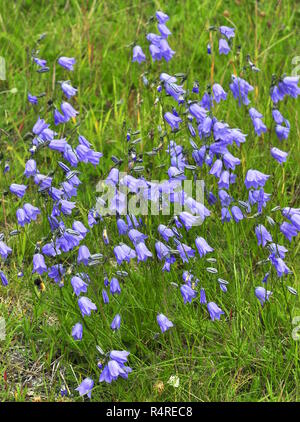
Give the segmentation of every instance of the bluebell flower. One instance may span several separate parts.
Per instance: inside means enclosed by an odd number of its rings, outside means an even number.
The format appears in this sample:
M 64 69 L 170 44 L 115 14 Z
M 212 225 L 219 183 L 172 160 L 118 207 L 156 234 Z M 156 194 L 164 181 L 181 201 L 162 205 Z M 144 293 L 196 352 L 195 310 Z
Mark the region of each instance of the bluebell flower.
M 230 175 L 229 171 L 225 170 L 223 171 L 222 172 L 218 182 L 218 187 L 221 188 L 229 189 L 230 179 Z
M 38 119 L 34 126 L 33 127 L 32 132 L 36 135 L 40 135 L 44 130 L 48 129 L 49 125 L 49 124 L 46 123 L 44 119 L 40 119 L 40 117 L 38 117 Z
M 106 290 L 104 288 L 102 291 L 102 297 L 104 304 L 108 304 L 109 302 L 109 297 Z
M 162 57 L 168 62 L 172 58 L 175 53 L 170 47 L 166 39 L 161 39 L 160 42 L 159 47 L 161 51 Z
M 267 290 L 263 287 L 260 286 L 260 287 L 255 288 L 255 294 L 259 301 L 262 307 L 264 305 L 265 301 L 268 301 L 270 296 L 272 295 L 272 292 Z
M 120 315 L 118 314 L 117 313 L 113 320 L 110 326 L 112 330 L 116 330 L 120 329 L 121 319 Z
M 62 102 L 61 107 L 61 109 L 65 118 L 65 121 L 67 121 L 71 118 L 75 118 L 78 113 L 70 104 L 66 102 Z
M 247 105 L 251 102 L 248 98 L 248 93 L 254 90 L 253 86 L 251 86 L 248 82 L 241 78 L 234 75 L 232 75 L 232 83 L 230 84 L 230 88 L 232 92 L 235 99 L 239 99 L 238 100 L 240 106 L 242 101 L 244 103 L 243 104 Z
M 58 60 L 58 64 L 63 67 L 67 69 L 68 70 L 73 71 L 73 66 L 74 66 L 76 62 L 75 58 L 71 58 L 62 56 Z
M 152 257 L 152 253 L 151 253 L 143 242 L 141 242 L 135 245 L 138 263 L 142 261 L 144 261 L 144 263 L 147 259 Z
M 53 113 L 54 121 L 54 123 L 57 127 L 57 125 L 66 123 L 67 121 L 66 117 L 62 114 L 56 109 L 55 109 Z
M 210 174 L 215 176 L 215 177 L 219 178 L 222 172 L 223 164 L 221 159 L 217 159 L 212 166 L 209 172 Z
M 196 103 L 194 103 L 190 105 L 189 110 L 190 114 L 196 118 L 197 123 L 202 123 L 206 117 L 207 115 L 207 110 L 198 104 Z
M 259 187 L 263 187 L 270 176 L 262 173 L 260 171 L 256 170 L 248 170 L 247 175 L 246 173 L 245 184 L 247 189 L 251 188 L 249 187 L 253 187 L 256 189 Z
M 74 339 L 75 340 L 82 340 L 83 330 L 82 324 L 80 323 L 76 323 L 72 328 L 72 336 Z
M 197 296 L 197 292 L 191 288 L 188 284 L 185 284 L 180 287 L 180 291 L 182 295 L 184 302 L 185 305 L 187 302 L 191 303 L 193 298 L 194 298 Z
M 149 33 L 146 35 L 146 39 L 152 44 L 160 48 L 160 43 L 162 39 L 163 38 L 159 35 L 153 33 Z M 176 82 L 176 77 L 175 80 L 174 82 Z M 162 78 L 161 80 L 163 80 Z
M 206 295 L 205 290 L 206 289 L 202 288 L 200 290 L 200 302 L 201 304 L 205 304 L 207 303 L 206 299 Z
M 87 394 L 88 397 L 91 398 L 91 393 L 94 385 L 94 381 L 90 378 L 85 378 L 82 382 L 75 390 L 79 392 L 80 396 Z M 72 70 L 71 68 L 70 70 Z
M 108 185 L 116 186 L 118 184 L 119 180 L 119 170 L 116 168 L 112 168 L 108 176 L 105 180 L 105 183 Z
M 138 62 L 139 64 L 143 62 L 144 61 L 146 61 L 146 57 L 144 53 L 143 52 L 142 48 L 140 46 L 136 45 L 133 49 L 133 55 L 132 62 Z
M 162 224 L 161 223 L 158 227 L 158 231 L 161 236 L 162 236 L 164 240 L 168 242 L 170 238 L 174 237 L 175 234 L 174 233 L 171 229 L 166 226 Z
M 262 224 L 258 224 L 260 225 L 256 226 L 255 231 L 257 237 L 258 243 L 258 245 L 262 245 L 264 247 L 267 243 L 268 242 L 272 242 L 272 236 Z
M 209 302 L 207 305 L 207 308 L 209 312 L 211 320 L 214 321 L 215 319 L 220 320 L 220 316 L 225 312 L 220 309 L 217 304 L 213 302 Z
M 62 264 L 57 264 L 49 268 L 48 273 L 48 277 L 54 280 L 56 284 L 57 283 L 60 282 L 66 271 Z
M 89 261 L 89 259 L 91 255 L 89 250 L 86 245 L 82 245 L 79 247 L 78 254 L 77 262 L 78 264 L 82 263 L 85 265 L 87 265 Z
M 31 104 L 35 104 L 35 106 L 38 102 L 38 100 L 37 96 L 32 95 L 28 92 L 27 98 L 28 100 Z
M 229 40 L 231 38 L 235 37 L 235 28 L 233 28 L 225 26 L 220 26 L 219 29 L 220 33 L 225 36 Z
M 271 154 L 274 159 L 275 159 L 281 164 L 285 162 L 286 162 L 288 154 L 288 153 L 281 150 L 275 147 L 274 146 L 271 150 Z
M 47 266 L 46 266 L 44 258 L 42 254 L 38 253 L 35 253 L 33 257 L 33 269 L 32 273 L 38 272 L 37 273 L 40 275 L 47 271 Z
M 78 303 L 81 313 L 83 317 L 86 315 L 90 316 L 91 315 L 91 311 L 97 311 L 97 307 L 96 306 L 88 297 L 83 296 L 78 299 Z
M 161 60 L 162 56 L 161 50 L 160 50 L 159 46 L 158 46 L 154 44 L 150 44 L 149 49 L 151 56 L 154 62 L 156 60 Z
M 181 118 L 176 116 L 170 112 L 166 112 L 164 116 L 164 118 L 169 125 L 170 125 L 172 130 L 177 129 L 178 131 L 179 127 L 179 123 L 183 122 Z
M 119 282 L 117 278 L 113 277 L 111 280 L 110 285 L 110 292 L 112 295 L 116 294 L 120 294 L 121 292 L 121 288 Z
M 35 175 L 37 171 L 37 167 L 36 162 L 34 159 L 30 159 L 26 162 L 25 167 L 24 175 L 28 178 L 31 176 Z
M 77 276 L 73 276 L 71 280 L 71 284 L 75 294 L 78 296 L 82 293 L 86 293 L 88 285 L 79 277 Z
M 282 258 L 278 257 L 277 257 L 273 254 L 271 254 L 269 258 L 272 264 L 275 268 L 277 272 L 278 277 L 282 277 L 284 274 L 288 274 L 291 272 Z
M 55 246 L 53 242 L 50 242 L 46 244 L 42 247 L 42 252 L 44 255 L 54 257 L 61 254 L 61 251 Z
M 201 257 L 205 256 L 208 253 L 214 251 L 214 250 L 206 241 L 203 237 L 197 237 L 195 241 L 196 246 L 200 256 Z
M 5 276 L 4 272 L 0 270 L 0 278 L 3 286 L 7 286 L 8 285 L 8 281 L 6 276 Z
M 223 207 L 221 210 L 221 217 L 222 223 L 227 222 L 229 222 L 231 219 L 232 218 L 230 213 L 228 209 L 229 208 Z
M 163 314 L 161 313 L 157 315 L 157 322 L 159 325 L 162 332 L 163 333 L 169 329 L 169 328 L 173 327 L 173 323 Z
M 157 11 L 156 13 L 156 17 L 159 23 L 163 24 L 169 20 L 169 16 L 168 15 L 161 11 Z
M 237 222 L 241 221 L 244 217 L 242 212 L 238 206 L 234 206 L 231 208 L 231 212 L 233 217 L 236 222 Z
M 211 46 L 209 42 L 207 45 L 207 54 L 210 55 L 211 53 Z
M 47 61 L 44 59 L 40 59 L 36 57 L 33 58 L 33 59 L 36 64 L 42 68 L 46 67 Z
M 62 82 L 61 87 L 62 90 L 69 100 L 72 96 L 75 96 L 78 90 L 70 85 L 68 82 Z
M 27 188 L 27 185 L 17 184 L 14 183 L 10 185 L 10 191 L 14 194 L 20 198 L 22 198 L 24 195 Z
M 30 217 L 29 219 L 25 212 L 22 208 L 20 208 L 16 211 L 16 215 L 18 223 L 21 227 L 24 227 L 25 225 L 30 223 Z
M 169 257 L 170 253 L 170 249 L 165 245 L 161 242 L 159 241 L 155 243 L 155 248 L 157 256 L 159 260 L 162 260 L 168 257 Z
M 290 218 L 291 223 L 295 226 L 298 231 L 300 231 L 300 214 L 296 213 L 293 213 Z
M 148 236 L 133 228 L 129 230 L 128 235 L 128 236 L 132 243 L 136 246 L 138 243 L 143 242 L 144 242 L 144 240 L 148 238 Z
M 228 169 L 235 170 L 236 166 L 240 165 L 241 161 L 236 157 L 235 157 L 230 153 L 228 152 L 223 155 L 223 160 L 225 165 Z
M 61 208 L 60 206 L 61 212 L 65 215 L 71 215 L 72 211 L 75 207 L 76 206 L 75 202 L 72 202 L 62 199 L 59 201 Z
M 124 244 L 122 244 L 115 247 L 114 248 L 114 252 L 118 265 L 121 265 L 123 261 L 127 261 L 129 263 L 131 259 L 136 257 L 136 255 L 135 251 L 126 245 Z
M 63 139 L 57 139 L 51 140 L 48 146 L 50 149 L 58 151 L 62 153 L 63 153 L 67 144 L 68 144 L 65 138 L 61 138 Z
M 219 41 L 219 54 L 223 54 L 228 55 L 229 51 L 230 53 L 230 48 L 226 40 L 222 38 L 220 38 Z
M 277 124 L 275 128 L 275 132 L 279 140 L 287 139 L 289 135 L 290 130 L 290 126 L 287 120 L 286 126 L 280 125 Z
M 161 23 L 158 24 L 158 29 L 161 34 L 162 37 L 164 38 L 168 38 L 169 35 L 171 35 L 171 31 L 169 30 L 165 24 Z
M 186 229 L 186 230 L 190 230 L 194 225 L 198 225 L 199 223 L 199 217 L 191 214 L 188 212 L 184 211 L 179 214 L 179 217 Z
M 90 231 L 83 225 L 83 223 L 79 221 L 74 221 L 72 225 L 73 230 L 77 231 L 80 235 L 81 239 L 85 238 L 86 234 Z
M 268 250 L 269 249 L 273 256 L 279 257 L 283 259 L 285 258 L 285 254 L 289 251 L 283 246 L 278 244 L 272 243 L 271 242 L 268 246 Z
M 226 100 L 227 96 L 227 94 L 224 90 L 220 84 L 215 83 L 212 87 L 213 96 L 214 102 L 215 100 L 217 104 L 218 103 L 222 100 Z
M 195 256 L 195 250 L 183 243 L 179 242 L 177 244 L 177 249 L 183 262 L 188 262 L 189 258 Z

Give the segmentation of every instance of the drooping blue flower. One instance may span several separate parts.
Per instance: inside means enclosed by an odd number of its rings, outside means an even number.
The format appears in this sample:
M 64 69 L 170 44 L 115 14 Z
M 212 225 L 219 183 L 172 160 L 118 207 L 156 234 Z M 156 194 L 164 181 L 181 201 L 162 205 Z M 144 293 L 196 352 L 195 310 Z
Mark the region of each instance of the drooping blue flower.
M 230 53 L 230 48 L 227 41 L 225 39 L 221 38 L 219 40 L 219 54 L 223 54 L 228 55 L 229 51 Z
M 175 53 L 174 49 L 173 51 L 165 38 L 162 38 L 160 41 L 159 47 L 161 51 L 162 56 L 167 62 L 170 61 Z
M 0 278 L 3 286 L 7 286 L 8 285 L 8 281 L 7 278 L 3 272 L 3 271 L 0 270 Z
M 66 81 L 61 83 L 61 88 L 64 93 L 67 97 L 69 99 L 73 96 L 75 96 L 78 90 L 71 85 L 67 82 Z
M 169 125 L 170 125 L 172 130 L 179 130 L 179 123 L 183 122 L 181 118 L 176 116 L 170 112 L 166 112 L 164 116 L 164 118 Z
M 256 170 L 248 170 L 247 175 L 246 173 L 245 184 L 247 189 L 253 187 L 256 189 L 259 187 L 263 187 L 270 176 L 262 173 L 260 171 Z
M 77 262 L 78 264 L 82 263 L 85 265 L 87 265 L 89 261 L 89 259 L 91 255 L 89 250 L 86 245 L 82 245 L 79 247 L 78 254 Z
M 121 316 L 118 314 L 117 313 L 113 320 L 110 326 L 112 330 L 116 330 L 120 329 L 121 320 Z
M 195 250 L 183 243 L 179 242 L 177 243 L 176 241 L 177 247 L 177 249 L 183 262 L 188 262 L 189 258 L 195 256 Z
M 31 94 L 28 92 L 27 98 L 30 103 L 35 105 L 38 103 L 38 99 L 37 96 L 35 96 Z
M 262 307 L 264 305 L 265 301 L 268 301 L 270 296 L 272 295 L 272 292 L 267 290 L 263 287 L 260 286 L 255 288 L 255 294 L 259 301 Z
M 193 290 L 188 284 L 185 284 L 180 287 L 180 291 L 182 295 L 184 302 L 185 305 L 187 302 L 191 303 L 193 298 L 195 298 L 197 295 L 197 291 Z
M 169 328 L 173 327 L 173 323 L 163 314 L 161 313 L 157 315 L 157 322 L 160 327 L 160 328 L 162 332 L 163 333 L 169 329 Z
M 231 212 L 234 219 L 237 223 L 243 219 L 244 217 L 244 216 L 241 210 L 238 206 L 234 206 L 231 208 Z
M 139 242 L 139 243 L 135 245 L 136 252 L 137 256 L 138 263 L 142 261 L 145 262 L 147 259 L 152 257 L 152 253 L 151 253 L 143 242 Z
M 146 61 L 146 57 L 142 49 L 139 45 L 136 45 L 133 49 L 133 55 L 132 62 L 138 62 L 139 64 L 143 62 L 144 61 Z
M 111 280 L 110 285 L 110 292 L 112 295 L 116 294 L 120 294 L 121 292 L 121 288 L 119 282 L 117 278 L 113 277 Z
M 208 253 L 214 251 L 214 250 L 206 241 L 203 237 L 197 237 L 195 241 L 196 246 L 200 256 L 201 257 L 205 256 Z
M 68 70 L 73 71 L 74 68 L 72 67 L 74 66 L 76 62 L 75 58 L 71 58 L 63 56 L 58 59 L 58 64 Z
M 286 162 L 288 154 L 288 153 L 281 150 L 275 147 L 274 146 L 271 150 L 271 154 L 274 159 L 275 159 L 281 164 L 285 162 Z
M 78 340 L 78 341 L 82 340 L 83 330 L 82 324 L 80 323 L 76 323 L 72 328 L 72 338 L 73 336 L 74 340 Z
M 94 381 L 90 378 L 85 378 L 82 382 L 75 390 L 79 392 L 80 396 L 87 394 L 88 397 L 91 398 L 91 393 L 94 385 Z M 71 68 L 70 70 L 72 70 Z
M 27 188 L 27 185 L 17 184 L 14 183 L 10 185 L 10 191 L 14 194 L 20 198 L 22 198 L 24 195 Z
M 207 305 L 207 308 L 209 312 L 211 320 L 214 321 L 215 319 L 220 320 L 220 316 L 225 312 L 220 309 L 217 304 L 213 302 L 209 302 Z
M 48 277 L 49 277 L 55 281 L 55 283 L 57 283 L 61 282 L 62 278 L 66 272 L 66 271 L 62 264 L 57 264 L 48 269 Z
M 18 223 L 21 227 L 24 227 L 25 225 L 30 223 L 30 217 L 29 219 L 25 212 L 22 208 L 20 208 L 16 211 L 16 215 Z
M 88 285 L 79 277 L 77 276 L 73 276 L 71 280 L 71 284 L 75 294 L 78 296 L 83 292 L 84 294 L 85 292 L 86 294 Z
M 163 238 L 166 242 L 168 242 L 170 238 L 174 237 L 175 234 L 174 233 L 171 229 L 166 226 L 162 224 L 161 223 L 158 227 L 158 231 L 159 233 Z
M 85 315 L 89 316 L 91 315 L 91 311 L 97 311 L 97 307 L 96 306 L 88 297 L 83 296 L 78 299 L 78 303 L 81 313 L 84 318 Z
M 212 88 L 213 96 L 214 101 L 216 101 L 216 103 L 220 103 L 221 100 L 226 100 L 227 96 L 227 94 L 224 90 L 220 84 L 215 83 Z
M 34 273 L 36 272 L 41 275 L 42 274 L 45 272 L 47 272 L 47 267 L 45 263 L 44 257 L 42 254 L 38 253 L 35 253 L 33 257 L 33 269 L 32 273 Z
M 240 106 L 241 106 L 241 102 L 246 105 L 247 105 L 251 102 L 248 98 L 248 93 L 254 90 L 253 86 L 251 86 L 248 82 L 241 78 L 234 75 L 232 75 L 232 83 L 230 84 L 230 88 L 232 92 L 235 99 L 238 99 L 239 105 Z
M 282 277 L 284 274 L 288 274 L 291 272 L 282 258 L 278 257 L 277 257 L 273 254 L 271 254 L 269 258 L 272 264 L 275 268 L 277 272 L 278 277 Z
M 156 17 L 159 23 L 163 24 L 169 20 L 169 16 L 168 15 L 161 11 L 157 11 L 156 13 Z
M 104 304 L 108 304 L 109 302 L 109 297 L 106 290 L 104 288 L 102 291 L 102 296 Z
M 202 288 L 200 290 L 200 302 L 201 304 L 205 304 L 207 303 L 206 299 L 206 295 L 205 290 L 206 289 Z
M 169 35 L 171 35 L 171 31 L 169 30 L 165 24 L 161 23 L 159 23 L 157 27 L 158 27 L 159 32 L 160 32 L 162 37 L 164 38 L 168 38 Z
M 225 36 L 229 40 L 231 38 L 235 37 L 235 28 L 233 28 L 225 26 L 220 26 L 219 29 L 220 33 Z
M 66 123 L 70 118 L 75 118 L 77 114 L 79 114 L 70 104 L 66 102 L 62 102 L 61 107 L 61 109 L 65 118 Z
M 262 245 L 264 247 L 267 243 L 268 242 L 272 242 L 272 236 L 262 224 L 258 224 L 260 225 L 256 226 L 255 231 L 257 237 L 258 243 L 258 245 Z

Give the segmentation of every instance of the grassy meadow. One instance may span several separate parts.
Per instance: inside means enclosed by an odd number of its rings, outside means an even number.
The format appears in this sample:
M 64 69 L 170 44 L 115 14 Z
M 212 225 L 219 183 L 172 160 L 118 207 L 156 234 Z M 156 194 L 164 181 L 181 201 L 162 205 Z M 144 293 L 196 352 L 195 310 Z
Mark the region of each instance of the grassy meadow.
M 6 338 L 0 341 L 0 401 L 84 401 L 75 389 L 86 376 L 95 380 L 91 401 L 298 401 L 300 397 L 299 341 L 293 339 L 293 318 L 300 315 L 299 297 L 288 292 L 286 284 L 300 291 L 299 235 L 290 244 L 278 230 L 276 241 L 289 249 L 285 261 L 293 273 L 281 279 L 272 272 L 267 286 L 274 293 L 262 309 L 253 289 L 261 285 L 266 269 L 258 263 L 268 257 L 267 251 L 257 244 L 254 219 L 245 219 L 238 224 L 220 222 L 220 209 L 206 206 L 212 215 L 200 226 L 183 233 L 185 244 L 191 244 L 196 235 L 203 236 L 214 249 L 215 267 L 221 277 L 229 281 L 227 293 L 222 292 L 214 276 L 204 269 L 210 265 L 205 258 L 191 260 L 185 266 L 178 259 L 169 272 L 162 272 L 162 263 L 154 258 L 138 265 L 133 262 L 121 266 L 129 275 L 121 282 L 122 294 L 110 298 L 110 305 L 103 305 L 101 293 L 105 271 L 111 279 L 117 268 L 112 249 L 120 240 L 114 219 L 95 225 L 84 242 L 92 252 L 107 254 L 108 258 L 103 265 L 87 268 L 90 279 L 89 294 L 99 310 L 84 320 L 84 336 L 81 342 L 73 341 L 71 330 L 78 317 L 78 307 L 67 275 L 62 289 L 46 277 L 42 277 L 46 289 L 42 292 L 34 282 L 32 259 L 36 243 L 50 232 L 47 219 L 40 217 L 8 241 L 13 252 L 5 269 L 10 284 L 0 287 L 0 316 L 6 320 Z M 75 216 L 87 226 L 87 212 L 95 205 L 98 181 L 106 178 L 112 165 L 111 155 L 127 159 L 126 130 L 140 131 L 141 142 L 135 148 L 144 156 L 145 176 L 157 180 L 166 178 L 167 165 L 163 151 L 154 156 L 144 154 L 161 143 L 158 125 L 163 126 L 162 107 L 154 105 L 157 92 L 143 83 L 142 72 L 152 75 L 184 73 L 188 75 L 185 87 L 191 89 L 196 79 L 202 93 L 211 81 L 220 83 L 228 94 L 228 100 L 216 106 L 217 117 L 248 134 L 246 142 L 231 152 L 241 159 L 233 192 L 234 198 L 245 200 L 247 191 L 243 182 L 248 169 L 257 169 L 271 176 L 265 190 L 273 196 L 264 213 L 281 222 L 283 217 L 270 211 L 274 207 L 300 206 L 300 116 L 299 98 L 281 101 L 280 110 L 291 125 L 289 137 L 281 145 L 272 130 L 257 137 L 245 107 L 240 108 L 228 89 L 232 73 L 239 74 L 247 55 L 262 71 L 245 77 L 255 88 L 251 95 L 251 105 L 261 112 L 268 128 L 272 127 L 272 107 L 269 92 L 272 75 L 292 74 L 300 60 L 299 28 L 300 8 L 295 1 L 202 0 L 170 1 L 113 0 L 60 0 L 46 1 L 20 0 L 0 3 L 0 55 L 6 63 L 6 80 L 0 80 L 0 145 L 1 163 L 0 190 L 1 194 L 0 231 L 6 234 L 17 228 L 16 211 L 22 201 L 7 192 L 11 183 L 25 183 L 23 174 L 30 144 L 28 136 L 39 114 L 27 101 L 27 91 L 35 94 L 43 92 L 55 101 L 58 89 L 57 81 L 69 78 L 79 91 L 72 104 L 81 114 L 69 126 L 69 133 L 80 122 L 80 131 L 103 156 L 98 166 L 79 166 L 81 184 L 78 189 Z M 177 52 L 170 62 L 132 63 L 132 42 L 138 42 L 149 57 L 145 33 L 156 32 L 155 22 L 147 23 L 157 10 L 162 10 L 170 16 L 168 26 L 172 33 L 168 43 Z M 129 365 L 133 370 L 127 380 L 119 379 L 111 384 L 97 383 L 100 372 L 96 365 L 100 357 L 95 344 L 106 350 L 130 350 Z M 179 289 L 174 284 L 181 285 L 183 270 L 191 270 L 205 288 L 208 294 L 225 312 L 220 321 L 211 321 L 207 311 L 196 298 L 191 304 L 184 304 Z M 239 55 L 218 55 L 215 35 L 207 30 L 211 25 L 236 27 L 233 52 L 241 46 Z M 158 237 L 156 228 L 159 223 L 168 224 L 169 216 L 146 216 L 145 223 L 149 248 L 155 256 L 154 244 Z M 39 56 L 47 59 L 50 71 L 39 75 L 30 58 L 30 53 L 41 33 L 47 33 L 39 48 Z M 45 174 L 57 168 L 55 154 L 40 154 L 38 167 Z M 26 200 L 49 212 L 51 205 L 31 187 L 26 191 Z M 287 161 L 282 167 L 269 155 L 272 144 L 290 152 Z M 74 72 L 66 73 L 56 64 L 59 56 L 76 57 Z M 157 312 L 165 313 L 175 326 L 162 335 L 156 321 Z M 188 131 L 179 131 L 174 138 L 191 155 Z M 204 170 L 201 175 L 212 191 L 217 192 L 217 181 Z M 123 317 L 120 330 L 113 332 L 109 325 L 117 312 Z M 53 127 L 49 103 L 41 99 L 43 114 Z M 172 374 L 180 377 L 178 388 L 167 383 Z M 102 236 L 104 226 L 108 233 L 110 245 L 105 247 Z M 211 57 L 207 53 L 207 42 L 216 50 Z M 10 172 L 3 173 L 4 163 L 9 160 Z M 60 388 L 66 386 L 67 396 L 61 397 Z M 175 104 L 167 99 L 164 107 L 169 109 Z M 17 277 L 21 268 L 25 277 Z

